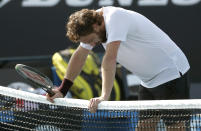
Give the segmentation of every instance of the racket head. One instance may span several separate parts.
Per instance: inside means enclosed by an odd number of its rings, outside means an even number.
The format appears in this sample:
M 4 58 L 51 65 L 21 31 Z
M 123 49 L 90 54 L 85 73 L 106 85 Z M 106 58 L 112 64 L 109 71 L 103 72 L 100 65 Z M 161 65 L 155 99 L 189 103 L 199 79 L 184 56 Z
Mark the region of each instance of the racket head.
M 16 71 L 25 79 L 29 81 L 33 84 L 36 85 L 36 86 L 41 88 L 45 91 L 51 96 L 55 95 L 54 94 L 53 90 L 52 92 L 53 85 L 52 81 L 45 75 L 36 69 L 26 65 L 21 64 L 17 64 L 15 67 Z

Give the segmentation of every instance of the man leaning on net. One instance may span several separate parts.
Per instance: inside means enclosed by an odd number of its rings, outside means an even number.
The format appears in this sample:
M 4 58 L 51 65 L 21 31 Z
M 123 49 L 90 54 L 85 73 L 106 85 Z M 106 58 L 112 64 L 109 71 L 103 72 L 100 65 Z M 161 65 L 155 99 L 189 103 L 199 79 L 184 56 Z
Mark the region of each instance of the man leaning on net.
M 96 112 L 98 105 L 101 101 L 107 101 L 110 95 L 112 89 L 115 76 L 116 62 L 118 62 L 141 79 L 141 85 L 139 89 L 139 100 L 185 99 L 189 98 L 188 84 L 187 77 L 187 73 L 190 67 L 187 58 L 181 50 L 169 37 L 169 36 L 147 18 L 139 13 L 121 8 L 109 6 L 96 10 L 83 9 L 72 14 L 69 18 L 67 25 L 67 35 L 70 40 L 76 43 L 80 43 L 80 44 L 71 58 L 66 73 L 65 78 L 59 88 L 53 90 L 56 94 L 51 97 L 47 94 L 47 99 L 52 102 L 54 98 L 63 97 L 66 95 L 74 80 L 79 74 L 91 49 L 98 44 L 102 44 L 105 49 L 105 53 L 102 62 L 101 70 L 102 72 L 102 92 L 100 97 L 92 98 L 88 106 L 89 110 L 93 113 Z M 142 118 L 138 121 L 145 121 L 138 123 L 138 131 L 143 127 L 156 127 L 155 123 L 148 122 L 152 118 Z M 166 126 L 176 125 L 181 126 L 185 123 L 166 123 Z

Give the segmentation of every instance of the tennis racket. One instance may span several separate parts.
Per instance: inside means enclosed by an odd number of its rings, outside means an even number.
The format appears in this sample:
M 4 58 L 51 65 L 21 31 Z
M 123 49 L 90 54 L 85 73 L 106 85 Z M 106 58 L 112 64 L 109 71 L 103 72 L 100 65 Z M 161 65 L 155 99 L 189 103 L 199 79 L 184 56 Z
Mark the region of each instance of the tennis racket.
M 43 74 L 39 71 L 29 66 L 28 66 L 21 64 L 17 64 L 15 67 L 16 71 L 24 78 L 29 81 L 36 86 L 41 88 L 45 91 L 51 96 L 53 96 L 55 93 L 52 91 L 53 85 L 52 81 L 45 75 Z

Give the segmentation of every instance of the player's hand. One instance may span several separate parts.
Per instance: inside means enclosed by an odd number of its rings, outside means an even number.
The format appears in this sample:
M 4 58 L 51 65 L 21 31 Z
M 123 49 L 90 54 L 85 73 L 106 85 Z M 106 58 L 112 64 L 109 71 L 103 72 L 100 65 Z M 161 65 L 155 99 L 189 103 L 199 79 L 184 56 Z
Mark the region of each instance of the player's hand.
M 94 98 L 90 99 L 90 101 L 88 107 L 88 108 L 91 113 L 95 113 L 98 107 L 98 104 L 102 101 L 103 101 L 105 100 L 101 97 L 96 97 L 98 98 Z
M 57 89 L 52 89 L 52 91 L 56 94 L 52 96 L 51 96 L 47 93 L 46 95 L 46 99 L 51 102 L 54 103 L 54 99 L 57 98 L 63 98 L 64 97 L 62 93 Z

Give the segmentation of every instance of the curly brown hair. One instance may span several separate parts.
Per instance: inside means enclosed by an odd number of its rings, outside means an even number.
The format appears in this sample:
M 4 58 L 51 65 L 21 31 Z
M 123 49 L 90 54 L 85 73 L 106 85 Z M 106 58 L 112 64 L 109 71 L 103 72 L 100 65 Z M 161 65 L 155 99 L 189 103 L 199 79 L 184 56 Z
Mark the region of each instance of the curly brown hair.
M 80 36 L 85 36 L 91 33 L 93 33 L 94 30 L 92 25 L 96 23 L 99 25 L 101 25 L 103 18 L 99 13 L 94 10 L 84 9 L 81 10 L 76 12 L 72 14 L 69 18 L 68 22 L 66 26 L 67 30 L 66 36 L 68 36 L 70 40 L 76 43 L 77 42 L 79 42 Z

